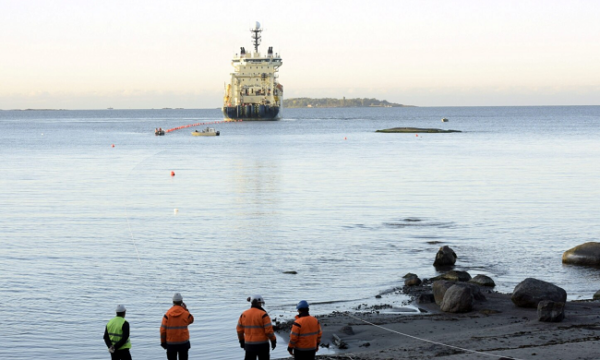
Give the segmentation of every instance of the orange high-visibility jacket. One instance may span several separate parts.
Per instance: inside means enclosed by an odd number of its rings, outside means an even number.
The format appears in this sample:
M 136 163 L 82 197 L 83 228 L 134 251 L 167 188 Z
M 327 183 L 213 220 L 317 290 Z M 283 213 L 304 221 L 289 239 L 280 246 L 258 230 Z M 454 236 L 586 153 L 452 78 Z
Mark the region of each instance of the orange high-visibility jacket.
M 290 340 L 288 345 L 288 349 L 294 349 L 302 351 L 312 350 L 316 350 L 321 340 L 322 332 L 319 321 L 314 317 L 307 314 L 302 314 L 297 316 L 292 326 L 290 336 Z
M 251 308 L 243 312 L 240 317 L 236 328 L 239 340 L 244 342 L 249 345 L 268 343 L 268 340 L 276 341 L 270 317 L 263 308 L 252 307 Z
M 179 305 L 175 305 L 167 311 L 167 313 L 163 316 L 162 323 L 160 330 L 161 340 L 161 344 L 174 345 L 184 344 L 189 341 L 189 336 L 188 325 L 194 323 L 194 317 L 185 309 Z

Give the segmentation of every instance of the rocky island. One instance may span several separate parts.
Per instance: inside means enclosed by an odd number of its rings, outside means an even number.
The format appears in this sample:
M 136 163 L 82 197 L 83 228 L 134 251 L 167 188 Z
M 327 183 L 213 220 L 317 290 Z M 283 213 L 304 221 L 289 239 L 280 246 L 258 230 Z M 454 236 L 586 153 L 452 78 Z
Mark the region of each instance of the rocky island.
M 407 105 L 389 102 L 386 100 L 379 100 L 372 98 L 371 99 L 365 98 L 346 99 L 344 96 L 342 99 L 330 98 L 296 98 L 284 99 L 283 104 L 285 108 L 317 108 L 315 107 L 324 108 L 355 107 L 412 107 L 412 105 Z
M 376 132 L 387 133 L 449 133 L 462 132 L 458 130 L 448 130 L 433 128 L 427 128 L 405 127 L 399 127 L 397 128 L 393 128 L 380 130 L 376 130 Z

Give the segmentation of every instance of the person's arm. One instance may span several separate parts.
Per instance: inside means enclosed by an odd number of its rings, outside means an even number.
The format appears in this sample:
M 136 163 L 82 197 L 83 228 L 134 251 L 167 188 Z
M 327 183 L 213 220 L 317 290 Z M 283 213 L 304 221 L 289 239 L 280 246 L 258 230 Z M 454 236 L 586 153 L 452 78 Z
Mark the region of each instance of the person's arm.
M 166 349 L 166 342 L 167 344 L 166 336 L 166 332 L 167 322 L 168 318 L 166 314 L 165 314 L 162 319 L 162 322 L 160 330 L 161 346 Z
M 112 343 L 109 336 L 108 332 L 107 327 L 105 327 L 104 338 L 103 336 L 106 345 L 109 349 L 112 345 Z
M 291 328 L 288 346 L 287 350 L 293 357 L 293 352 L 296 345 L 299 340 L 301 326 L 298 322 L 294 321 Z
M 194 322 L 194 318 L 192 314 L 188 312 L 188 324 L 192 324 Z
M 130 330 L 129 323 L 125 321 L 122 327 L 122 335 L 121 340 L 120 340 L 114 345 L 114 349 L 118 350 L 119 349 L 126 343 L 129 338 L 130 334 Z

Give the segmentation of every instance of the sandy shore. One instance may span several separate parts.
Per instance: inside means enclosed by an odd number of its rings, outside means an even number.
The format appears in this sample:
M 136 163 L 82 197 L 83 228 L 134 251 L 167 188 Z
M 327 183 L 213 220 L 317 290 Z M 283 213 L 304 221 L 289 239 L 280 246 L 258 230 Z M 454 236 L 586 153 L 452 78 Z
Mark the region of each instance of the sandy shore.
M 436 304 L 417 305 L 428 313 L 406 315 L 375 313 L 335 313 L 319 317 L 324 331 L 322 342 L 335 349 L 332 339 L 334 333 L 348 344 L 348 349 L 338 351 L 337 355 L 318 356 L 319 359 L 347 359 L 351 360 L 398 359 L 442 359 L 446 360 L 505 359 L 578 360 L 600 360 L 600 301 L 588 301 L 568 302 L 565 307 L 565 319 L 558 323 L 538 322 L 536 309 L 517 308 L 510 299 L 510 295 L 486 292 L 487 301 L 477 302 L 472 312 L 463 314 L 442 313 Z M 344 326 L 350 326 L 354 334 L 350 336 L 344 332 Z M 287 339 L 287 331 L 283 329 L 277 333 Z M 463 351 L 459 349 L 467 349 L 474 352 Z M 437 343 L 454 346 L 448 347 Z M 416 338 L 399 334 L 406 334 Z

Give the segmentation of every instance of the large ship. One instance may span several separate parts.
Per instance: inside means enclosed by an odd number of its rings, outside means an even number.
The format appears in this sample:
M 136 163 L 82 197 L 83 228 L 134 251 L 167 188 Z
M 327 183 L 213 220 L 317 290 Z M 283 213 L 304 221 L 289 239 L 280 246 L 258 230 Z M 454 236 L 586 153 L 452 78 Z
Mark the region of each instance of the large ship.
M 261 40 L 262 29 L 260 23 L 256 22 L 254 28 L 250 29 L 254 48 L 254 52 L 246 52 L 245 48 L 241 46 L 240 53 L 235 55 L 231 62 L 235 71 L 231 75 L 230 83 L 226 85 L 222 111 L 225 118 L 229 119 L 256 120 L 276 120 L 280 118 L 283 101 L 283 87 L 278 81 L 278 69 L 282 64 L 282 60 L 278 53 L 273 54 L 273 48 L 269 47 L 265 56 L 258 51 Z

